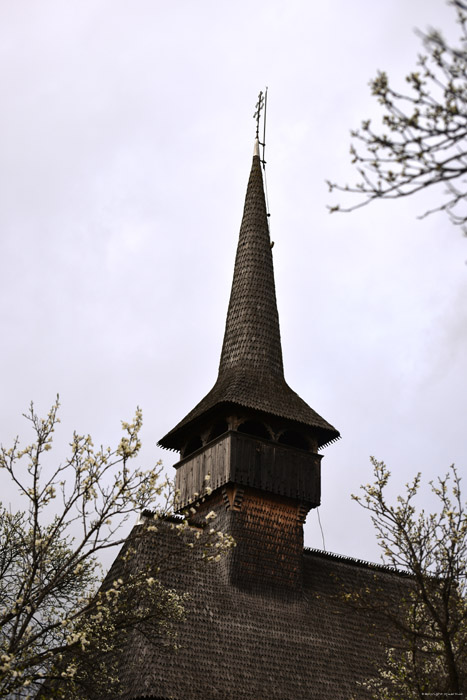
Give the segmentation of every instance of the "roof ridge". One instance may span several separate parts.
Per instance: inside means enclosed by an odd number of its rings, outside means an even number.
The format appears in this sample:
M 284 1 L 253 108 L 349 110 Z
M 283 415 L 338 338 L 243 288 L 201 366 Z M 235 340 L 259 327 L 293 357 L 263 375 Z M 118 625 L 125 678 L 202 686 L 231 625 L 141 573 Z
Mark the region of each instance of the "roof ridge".
M 412 575 L 409 571 L 403 570 L 390 565 L 377 563 L 362 559 L 356 558 L 350 556 L 309 547 L 304 547 L 304 554 L 317 556 L 321 558 L 325 558 L 340 561 L 351 565 L 394 573 L 407 577 L 411 577 Z

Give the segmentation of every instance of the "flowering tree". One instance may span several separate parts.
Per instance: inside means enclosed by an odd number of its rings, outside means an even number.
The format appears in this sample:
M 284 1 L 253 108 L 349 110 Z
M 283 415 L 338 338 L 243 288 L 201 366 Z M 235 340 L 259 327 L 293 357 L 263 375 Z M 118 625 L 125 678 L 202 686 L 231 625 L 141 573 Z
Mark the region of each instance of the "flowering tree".
M 120 641 L 129 631 L 137 629 L 166 645 L 174 642 L 176 624 L 183 616 L 183 596 L 161 584 L 160 577 L 168 563 L 158 560 L 149 565 L 127 566 L 141 543 L 171 511 L 174 493 L 170 483 L 162 477 L 160 463 L 150 470 L 129 469 L 129 461 L 139 453 L 142 416 L 139 408 L 132 423 L 121 423 L 124 434 L 115 450 L 94 447 L 90 437 L 74 433 L 69 457 L 57 467 L 48 467 L 54 431 L 58 421 L 58 399 L 45 419 L 38 418 L 31 404 L 27 417 L 35 434 L 34 441 L 23 449 L 17 438 L 10 449 L 0 448 L 0 474 L 9 477 L 21 494 L 25 508 L 14 513 L 0 503 L 0 698 L 32 698 L 46 690 L 44 697 L 97 698 L 102 690 L 118 698 L 117 654 Z M 199 546 L 202 559 L 215 560 L 232 543 L 211 527 L 193 537 L 186 519 L 172 519 L 171 527 L 190 546 Z M 121 575 L 106 578 L 103 587 L 99 555 L 102 551 L 124 544 Z M 153 507 L 157 507 L 125 538 L 121 527 L 129 517 Z
M 390 601 L 383 605 L 370 600 L 371 596 L 360 595 L 359 603 L 368 609 L 373 605 L 386 617 L 390 628 L 394 630 L 393 643 L 387 651 L 387 663 L 377 676 L 364 684 L 376 700 L 406 700 L 424 698 L 429 694 L 461 696 L 467 689 L 467 585 L 466 581 L 467 561 L 467 513 L 461 497 L 460 478 L 453 465 L 445 477 L 430 483 L 433 492 L 439 500 L 439 511 L 428 515 L 423 510 L 417 515 L 414 503 L 421 481 L 420 472 L 407 487 L 406 495 L 397 497 L 397 505 L 388 504 L 385 491 L 391 474 L 385 464 L 372 458 L 376 483 L 362 487 L 364 496 L 352 496 L 358 503 L 370 512 L 383 553 L 384 562 L 411 574 L 403 596 L 394 604 Z
M 424 216 L 436 211 L 446 211 L 453 223 L 461 226 L 467 233 L 467 191 L 465 179 L 467 168 L 467 4 L 458 0 L 451 0 L 460 28 L 460 41 L 457 47 L 449 46 L 438 31 L 433 30 L 426 34 L 420 33 L 426 53 L 419 56 L 417 68 L 405 77 L 409 87 L 408 93 L 392 88 L 386 72 L 380 72 L 370 83 L 372 93 L 383 107 L 383 129 L 373 127 L 369 119 L 363 121 L 360 129 L 352 131 L 351 157 L 361 179 L 353 185 L 341 185 L 327 181 L 330 191 L 336 190 L 363 195 L 360 202 L 346 208 L 338 204 L 329 207 L 331 212 L 340 211 L 348 212 L 366 205 L 376 199 L 395 199 L 405 197 L 440 184 L 445 186 L 447 197 L 441 204 L 426 212 Z

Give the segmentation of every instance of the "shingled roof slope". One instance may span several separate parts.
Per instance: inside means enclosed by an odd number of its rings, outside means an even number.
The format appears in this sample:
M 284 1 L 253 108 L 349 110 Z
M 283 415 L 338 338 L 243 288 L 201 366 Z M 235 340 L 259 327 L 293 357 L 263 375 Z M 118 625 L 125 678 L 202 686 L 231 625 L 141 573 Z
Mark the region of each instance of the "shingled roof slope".
M 205 398 L 173 429 L 159 441 L 161 446 L 180 450 L 180 440 L 188 426 L 220 404 L 229 403 L 268 413 L 316 428 L 320 437 L 319 444 L 325 444 L 339 437 L 338 431 L 319 415 L 287 385 L 284 375 L 279 322 L 276 299 L 272 254 L 260 159 L 255 153 L 248 183 L 236 257 L 232 287 L 217 381 Z
M 370 588 L 376 597 L 397 602 L 410 579 L 385 567 L 369 565 L 317 551 L 303 551 L 304 583 L 302 592 L 273 595 L 260 589 L 248 592 L 229 584 L 223 575 L 223 562 L 196 564 L 196 552 L 187 549 L 168 524 L 160 523 L 157 532 L 144 539 L 138 553 L 138 565 L 149 564 L 158 557 L 169 556 L 172 565 L 167 584 L 180 592 L 188 592 L 186 621 L 180 625 L 177 651 L 161 648 L 159 643 L 135 632 L 128 641 L 121 664 L 124 688 L 123 700 L 143 699 L 214 700 L 236 697 L 246 700 L 349 700 L 353 693 L 360 700 L 370 697 L 358 683 L 374 675 L 376 666 L 382 664 L 384 646 L 387 639 L 387 623 L 373 612 L 356 609 L 344 599 L 343 594 Z M 113 575 L 118 575 L 118 559 L 113 569 Z

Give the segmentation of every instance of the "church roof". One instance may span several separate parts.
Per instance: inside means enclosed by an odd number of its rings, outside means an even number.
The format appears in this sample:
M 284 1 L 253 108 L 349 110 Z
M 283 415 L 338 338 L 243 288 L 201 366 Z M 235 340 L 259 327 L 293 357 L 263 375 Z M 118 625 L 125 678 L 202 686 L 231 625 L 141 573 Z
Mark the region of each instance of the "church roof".
M 196 550 L 187 550 L 168 523 L 161 522 L 157 531 L 142 539 L 138 554 L 138 566 L 148 566 L 164 558 L 171 562 L 170 573 L 165 583 L 179 592 L 188 593 L 186 604 L 186 620 L 180 624 L 176 650 L 164 649 L 158 641 L 135 631 L 127 643 L 121 665 L 124 700 L 148 698 L 155 700 L 216 700 L 233 697 L 251 700 L 262 698 L 273 700 L 346 700 L 355 695 L 361 700 L 371 696 L 358 684 L 374 675 L 376 668 L 384 663 L 384 649 L 387 644 L 387 619 L 375 612 L 380 600 L 382 609 L 392 602 L 395 606 L 411 579 L 392 569 L 314 550 L 303 550 L 303 590 L 296 596 L 287 591 L 273 595 L 266 590 L 242 590 L 226 581 L 223 575 L 223 559 L 217 563 L 197 562 Z M 346 599 L 345 594 L 371 590 L 372 609 L 358 608 Z M 118 558 L 109 576 L 120 576 Z
M 174 428 L 160 440 L 160 446 L 179 450 L 190 426 L 222 404 L 233 404 L 270 414 L 309 426 L 316 430 L 319 444 L 323 445 L 338 438 L 339 432 L 318 414 L 289 387 L 285 380 L 283 365 L 279 322 L 276 299 L 272 253 L 260 160 L 256 144 L 247 190 L 236 257 L 232 287 L 217 381 L 205 398 Z

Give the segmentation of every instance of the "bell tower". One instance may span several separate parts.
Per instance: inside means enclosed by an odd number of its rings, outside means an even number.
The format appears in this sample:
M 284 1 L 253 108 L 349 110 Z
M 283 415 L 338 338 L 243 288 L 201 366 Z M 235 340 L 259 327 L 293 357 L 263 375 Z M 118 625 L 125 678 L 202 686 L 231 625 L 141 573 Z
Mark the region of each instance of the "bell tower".
M 215 385 L 200 403 L 159 442 L 160 446 L 180 452 L 180 460 L 176 465 L 176 485 L 180 493 L 180 511 L 205 497 L 192 521 L 201 521 L 210 510 L 216 513 L 215 527 L 233 536 L 238 545 L 226 556 L 225 569 L 230 583 L 252 590 L 260 584 L 262 589 L 300 589 L 303 542 L 303 524 L 309 510 L 320 505 L 320 466 L 322 457 L 317 450 L 339 438 L 339 432 L 298 396 L 285 381 L 275 289 L 272 253 L 259 148 L 260 144 L 257 136 L 245 200 L 218 376 Z

